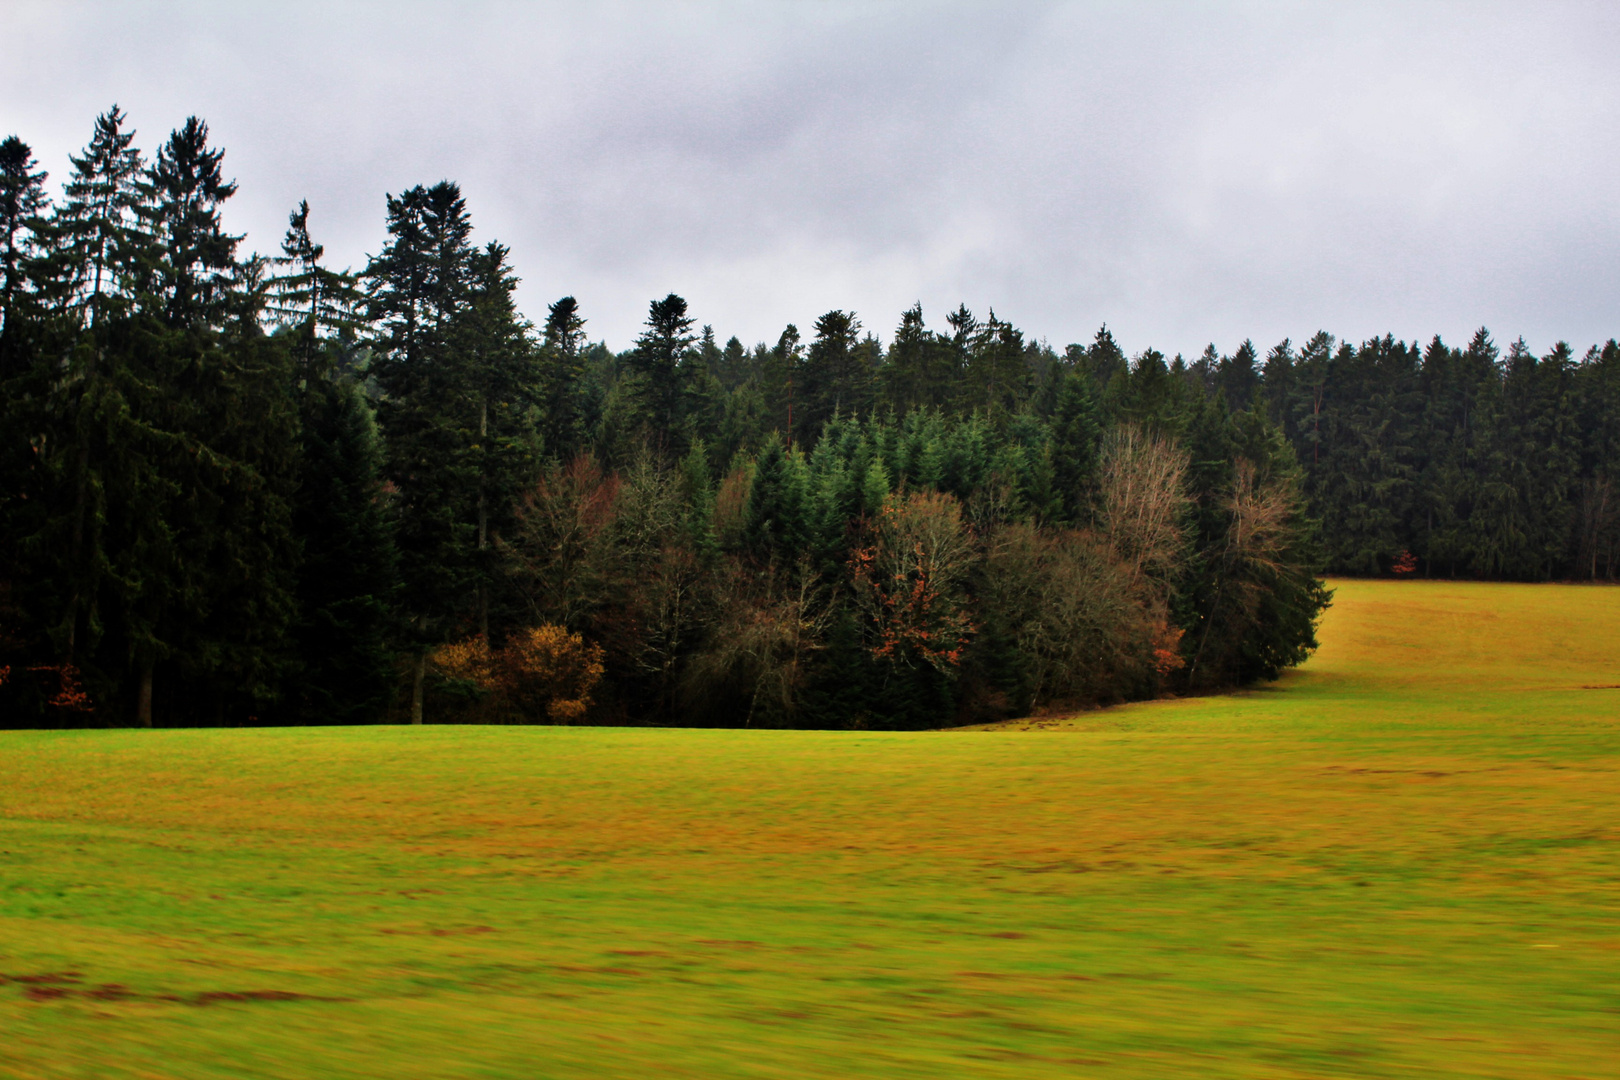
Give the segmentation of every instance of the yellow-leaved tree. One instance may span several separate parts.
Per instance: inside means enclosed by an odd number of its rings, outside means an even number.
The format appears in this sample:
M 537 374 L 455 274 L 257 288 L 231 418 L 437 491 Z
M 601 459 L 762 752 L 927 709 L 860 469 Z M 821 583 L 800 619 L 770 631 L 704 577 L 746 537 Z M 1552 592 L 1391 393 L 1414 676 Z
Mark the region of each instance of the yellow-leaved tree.
M 432 668 L 440 677 L 476 694 L 470 710 L 477 719 L 521 723 L 546 722 L 565 724 L 580 720 L 587 713 L 593 692 L 604 672 L 603 649 L 579 635 L 551 623 L 514 632 L 503 647 L 493 651 L 482 635 L 444 645 L 431 656 Z

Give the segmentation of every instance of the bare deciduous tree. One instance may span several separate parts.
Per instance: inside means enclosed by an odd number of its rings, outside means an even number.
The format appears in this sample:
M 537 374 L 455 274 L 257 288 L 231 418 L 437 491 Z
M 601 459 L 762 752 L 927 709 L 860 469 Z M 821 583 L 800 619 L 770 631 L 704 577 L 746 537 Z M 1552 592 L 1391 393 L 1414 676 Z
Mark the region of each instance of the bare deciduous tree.
M 1114 429 L 1104 441 L 1098 511 L 1099 532 L 1129 574 L 1133 585 L 1162 596 L 1166 584 L 1181 562 L 1184 547 L 1181 521 L 1190 502 L 1183 485 L 1188 462 L 1186 453 L 1166 437 L 1145 432 L 1129 424 Z

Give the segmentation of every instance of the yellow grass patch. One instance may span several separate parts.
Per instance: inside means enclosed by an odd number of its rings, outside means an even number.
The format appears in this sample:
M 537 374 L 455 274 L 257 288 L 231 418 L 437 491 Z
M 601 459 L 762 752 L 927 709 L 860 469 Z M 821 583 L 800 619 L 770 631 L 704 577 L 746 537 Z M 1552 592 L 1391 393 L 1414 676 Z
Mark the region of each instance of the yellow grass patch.
M 1620 591 L 1600 587 L 1341 582 L 1317 658 L 1276 685 L 1229 697 L 1148 703 L 1034 725 L 918 734 L 489 728 L 0 733 L 0 1075 L 25 1077 L 1178 1076 L 1608 1076 L 1620 1058 L 1620 689 L 1620 653 Z

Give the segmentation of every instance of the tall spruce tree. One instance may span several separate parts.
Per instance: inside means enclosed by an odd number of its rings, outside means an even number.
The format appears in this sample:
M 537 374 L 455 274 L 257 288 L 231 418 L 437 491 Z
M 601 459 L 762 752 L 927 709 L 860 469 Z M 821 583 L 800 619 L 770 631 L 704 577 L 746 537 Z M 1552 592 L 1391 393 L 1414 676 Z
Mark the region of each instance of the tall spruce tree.
M 0 381 L 12 374 L 14 356 L 19 364 L 27 346 L 24 333 L 34 309 L 32 261 L 38 257 L 37 237 L 43 225 L 39 217 L 49 202 L 43 187 L 48 174 L 38 168 L 30 147 L 14 135 L 0 142 Z
M 156 387 L 157 424 L 169 437 L 165 453 L 153 455 L 171 497 L 162 505 L 163 529 L 152 529 L 130 550 L 156 555 L 149 581 L 163 583 L 133 607 L 149 619 L 159 646 L 152 651 L 172 677 L 165 699 L 169 717 L 223 720 L 227 713 L 250 716 L 275 701 L 292 651 L 288 633 L 293 616 L 297 546 L 292 530 L 292 496 L 296 485 L 297 425 L 288 355 L 262 331 L 262 263 L 237 264 L 237 238 L 224 232 L 221 208 L 237 187 L 222 177 L 223 150 L 209 147 L 206 123 L 192 117 L 161 146 L 146 180 L 153 199 L 142 209 L 151 237 L 142 294 L 135 318 L 135 360 Z M 151 662 L 140 669 L 140 722 L 151 722 Z M 128 577 L 150 565 L 144 555 L 135 556 Z
M 672 293 L 662 299 L 651 302 L 645 326 L 628 357 L 633 423 L 641 436 L 673 455 L 685 450 L 681 434 L 687 412 L 684 392 L 687 373 L 684 363 L 687 352 L 696 339 L 692 331 L 695 320 L 687 314 L 688 306 L 684 298 Z
M 28 476 L 30 515 L 19 531 L 19 552 L 29 563 L 27 579 L 39 585 L 24 595 L 62 663 L 85 672 L 92 693 L 105 709 L 128 703 L 122 692 L 128 663 L 116 661 L 103 671 L 95 659 L 104 636 L 113 639 L 112 653 L 151 652 L 145 634 L 135 626 L 117 586 L 140 583 L 115 575 L 117 536 L 109 535 L 109 525 L 126 532 L 162 521 L 153 516 L 164 495 L 150 455 L 164 440 L 153 426 L 150 381 L 134 375 L 126 354 L 131 337 L 127 324 L 147 243 L 138 214 L 149 196 L 142 181 L 143 161 L 116 105 L 98 117 L 85 153 L 70 157 L 71 171 L 43 236 L 46 249 L 41 265 L 41 298 L 50 311 L 54 341 L 34 356 L 28 376 L 36 388 L 35 408 L 25 421 L 40 452 Z M 65 373 L 48 372 L 52 351 L 65 356 Z
M 293 631 L 298 662 L 296 685 L 287 713 L 300 722 L 318 724 L 369 722 L 380 718 L 391 694 L 393 609 L 396 592 L 396 559 L 381 478 L 381 445 L 371 407 L 351 369 L 350 355 L 356 347 L 358 286 L 354 275 L 322 266 L 323 247 L 309 235 L 307 200 L 291 213 L 278 264 L 283 273 L 271 282 L 275 314 L 296 361 L 300 426 L 299 479 L 293 521 L 302 548 L 297 581 L 298 616 Z
M 385 448 L 385 474 L 394 489 L 403 612 L 411 629 L 409 644 L 415 655 L 410 707 L 412 723 L 422 723 L 427 651 L 474 613 L 480 561 L 476 507 L 479 475 L 473 444 L 477 429 L 477 404 L 470 395 L 464 356 L 458 350 L 456 317 L 472 288 L 471 222 L 459 187 L 447 180 L 428 188 L 421 185 L 386 199 L 388 242 L 367 266 L 371 317 L 378 329 L 372 371 L 382 395 L 378 410 Z
M 1051 454 L 1054 487 L 1061 501 L 1064 518 L 1074 524 L 1086 523 L 1090 515 L 1092 489 L 1097 471 L 1102 428 L 1099 419 L 1094 383 L 1088 370 L 1070 369 L 1062 378 L 1051 423 Z
M 796 421 L 798 439 L 807 446 L 814 442 L 823 425 L 837 415 L 849 415 L 861 412 L 870 407 L 873 375 L 869 356 L 860 348 L 859 337 L 861 326 L 854 313 L 835 309 L 818 318 L 815 324 L 816 336 L 809 347 L 803 367 Z
M 573 296 L 565 296 L 549 306 L 543 332 L 539 391 L 541 404 L 541 436 L 546 453 L 560 460 L 567 460 L 582 449 L 585 436 L 584 418 L 579 398 L 585 373 L 583 351 L 585 343 L 585 321 Z
M 511 528 L 516 501 L 537 477 L 541 445 L 538 396 L 542 389 L 542 361 L 529 327 L 517 313 L 513 295 L 519 282 L 508 263 L 509 249 L 493 241 L 474 254 L 469 265 L 469 289 L 465 305 L 456 315 L 455 361 L 462 367 L 469 407 L 477 409 L 469 465 L 474 471 L 476 536 L 473 572 L 477 631 L 488 639 L 492 603 L 498 603 L 503 584 L 496 552 L 501 536 Z

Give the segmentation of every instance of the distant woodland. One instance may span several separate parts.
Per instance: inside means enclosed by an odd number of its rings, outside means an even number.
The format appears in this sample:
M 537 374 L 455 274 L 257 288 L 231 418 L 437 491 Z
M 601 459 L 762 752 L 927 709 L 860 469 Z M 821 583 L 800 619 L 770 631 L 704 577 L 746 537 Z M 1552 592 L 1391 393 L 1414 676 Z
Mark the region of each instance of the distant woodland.
M 1319 574 L 1613 580 L 1620 554 L 1620 344 L 1534 355 L 1519 341 L 1500 349 L 1482 328 L 1465 347 L 1329 337 L 1185 358 L 1124 354 L 1107 330 L 1061 351 L 962 305 L 931 326 L 915 305 L 882 338 L 850 312 L 834 310 L 767 343 L 722 340 L 675 294 L 651 301 L 643 333 L 622 353 L 589 340 L 584 305 L 563 296 L 534 324 L 517 312 L 508 249 L 474 242 L 468 206 L 450 181 L 386 196 L 387 242 L 359 273 L 328 267 L 301 204 L 275 257 L 242 254 L 220 217 L 235 189 L 202 121 L 190 119 L 147 159 L 118 108 L 101 115 L 53 201 L 29 146 L 14 136 L 0 145 L 0 725 L 47 726 L 508 722 L 918 728 L 1238 685 L 1275 676 L 1311 653 L 1316 619 L 1330 600 Z

